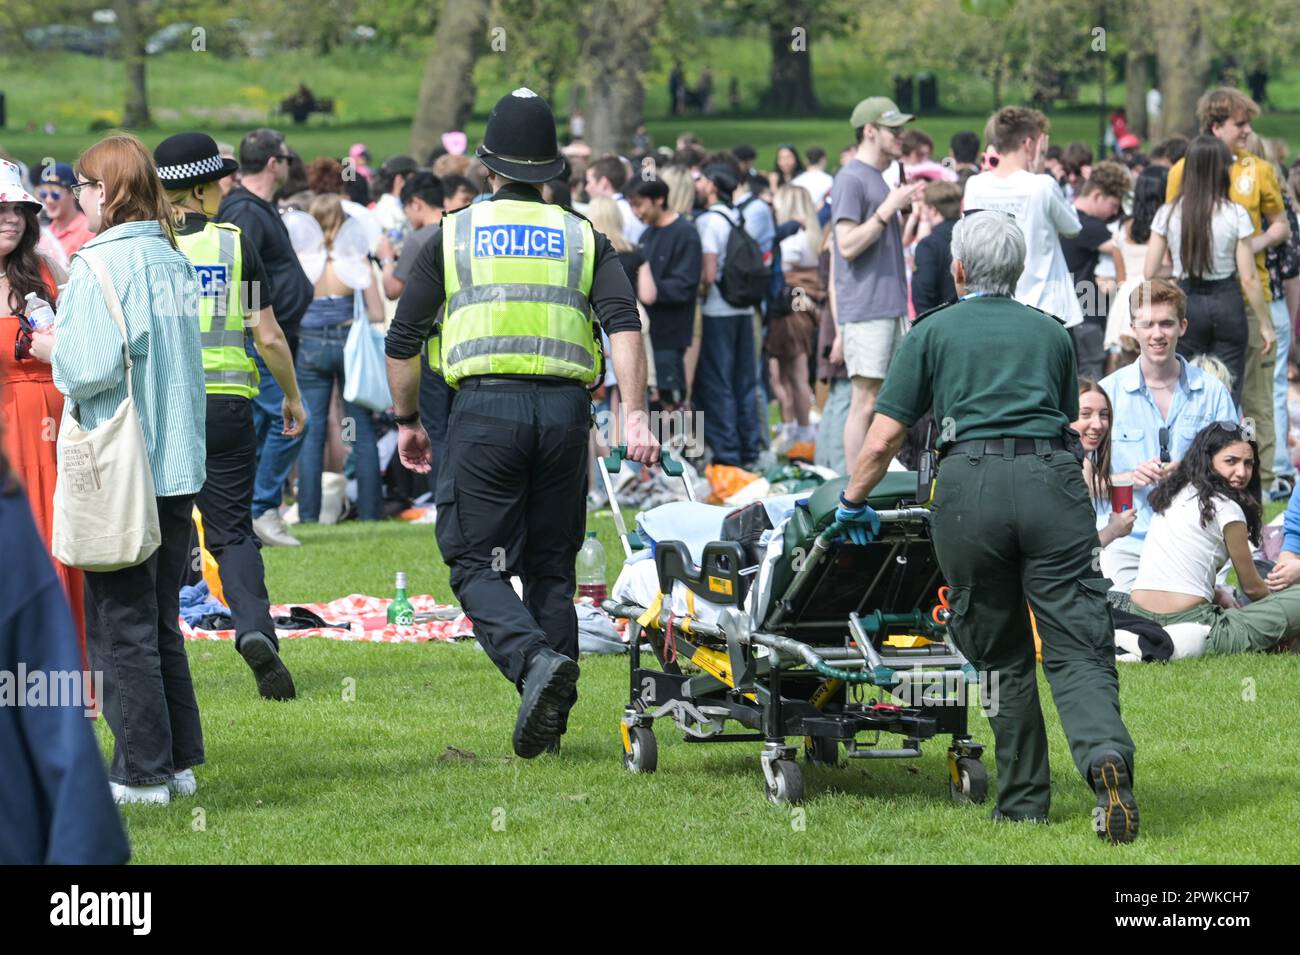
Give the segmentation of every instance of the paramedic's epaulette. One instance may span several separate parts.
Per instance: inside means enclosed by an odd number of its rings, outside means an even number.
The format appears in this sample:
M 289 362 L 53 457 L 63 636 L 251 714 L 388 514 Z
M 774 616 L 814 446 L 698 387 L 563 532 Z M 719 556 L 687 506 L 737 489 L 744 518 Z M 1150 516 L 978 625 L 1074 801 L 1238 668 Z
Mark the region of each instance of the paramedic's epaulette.
M 915 317 L 912 323 L 913 327 L 927 317 L 951 306 L 958 303 L 961 300 L 956 300 L 941 304 L 923 312 Z
M 1038 312 L 1058 322 L 1063 326 L 1066 324 L 1065 319 L 1059 317 L 1051 313 L 1045 311 L 1034 306 L 1023 303 L 1026 307 Z

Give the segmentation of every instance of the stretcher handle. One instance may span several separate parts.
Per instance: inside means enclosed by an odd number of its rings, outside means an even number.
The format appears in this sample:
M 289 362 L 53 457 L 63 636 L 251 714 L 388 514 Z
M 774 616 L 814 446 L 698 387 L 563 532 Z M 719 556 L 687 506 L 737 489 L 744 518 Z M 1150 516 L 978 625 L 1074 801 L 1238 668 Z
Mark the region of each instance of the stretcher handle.
M 906 507 L 895 509 L 883 509 L 876 512 L 882 525 L 893 523 L 928 523 L 931 516 L 930 510 L 919 507 Z M 819 534 L 828 544 L 837 536 L 843 532 L 843 525 L 837 521 L 833 521 Z
M 627 452 L 626 444 L 621 444 L 611 449 L 610 454 L 601 459 L 604 466 L 609 473 L 616 474 L 621 470 L 622 464 Z M 682 463 L 673 457 L 670 452 L 661 448 L 659 455 L 659 463 L 665 474 L 674 477 L 680 477 L 684 474 Z

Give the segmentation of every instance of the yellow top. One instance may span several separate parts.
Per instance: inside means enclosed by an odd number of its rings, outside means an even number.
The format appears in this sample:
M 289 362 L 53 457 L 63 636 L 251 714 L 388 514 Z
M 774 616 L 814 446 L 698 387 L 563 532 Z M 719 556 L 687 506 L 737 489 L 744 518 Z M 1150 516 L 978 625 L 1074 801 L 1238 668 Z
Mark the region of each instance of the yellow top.
M 1264 230 L 1263 216 L 1283 214 L 1285 210 L 1281 190 L 1272 164 L 1248 152 L 1239 151 L 1231 168 L 1229 198 L 1246 208 L 1258 233 Z M 1167 181 L 1166 202 L 1172 203 L 1180 194 L 1185 160 L 1181 159 L 1172 167 Z M 1256 267 L 1267 301 L 1271 299 L 1269 276 L 1265 260 L 1265 251 L 1255 254 Z

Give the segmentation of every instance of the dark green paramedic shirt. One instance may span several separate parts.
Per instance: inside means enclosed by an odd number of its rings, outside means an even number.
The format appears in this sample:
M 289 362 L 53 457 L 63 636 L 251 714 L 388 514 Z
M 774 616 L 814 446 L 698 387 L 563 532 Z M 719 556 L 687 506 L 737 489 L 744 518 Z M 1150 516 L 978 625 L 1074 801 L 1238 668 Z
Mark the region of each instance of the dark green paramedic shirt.
M 898 349 L 879 394 L 875 410 L 910 427 L 932 407 L 940 447 L 962 440 L 1003 437 L 1060 438 L 1079 413 L 1075 353 L 1071 336 L 1054 317 L 1003 296 L 982 296 L 966 299 L 921 316 Z

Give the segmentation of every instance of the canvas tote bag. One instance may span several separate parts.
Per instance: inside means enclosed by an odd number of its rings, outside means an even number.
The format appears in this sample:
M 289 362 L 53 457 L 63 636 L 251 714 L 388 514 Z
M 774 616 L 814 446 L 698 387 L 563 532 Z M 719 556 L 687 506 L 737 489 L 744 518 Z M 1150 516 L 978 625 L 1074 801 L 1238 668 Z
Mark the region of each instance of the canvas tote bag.
M 114 320 L 122 336 L 126 370 L 127 395 L 112 416 L 90 431 L 79 424 L 77 407 L 70 402 L 62 420 L 58 444 L 58 471 L 54 496 L 52 555 L 67 566 L 95 572 L 109 572 L 141 564 L 159 548 L 161 540 L 154 485 L 145 439 L 134 402 L 129 339 L 119 298 L 102 259 L 93 248 L 82 248 L 77 254 L 94 270 Z

